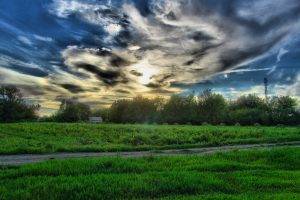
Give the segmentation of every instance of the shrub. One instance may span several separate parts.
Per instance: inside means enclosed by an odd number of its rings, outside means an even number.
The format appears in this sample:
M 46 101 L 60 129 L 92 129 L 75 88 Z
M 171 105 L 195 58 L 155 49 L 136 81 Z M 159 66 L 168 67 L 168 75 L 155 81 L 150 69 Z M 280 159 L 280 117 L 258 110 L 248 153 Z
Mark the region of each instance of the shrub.
M 229 122 L 238 123 L 242 125 L 251 125 L 257 123 L 264 124 L 268 124 L 268 113 L 265 112 L 265 111 L 258 109 L 238 109 L 240 110 L 235 110 L 230 112 L 229 115 Z

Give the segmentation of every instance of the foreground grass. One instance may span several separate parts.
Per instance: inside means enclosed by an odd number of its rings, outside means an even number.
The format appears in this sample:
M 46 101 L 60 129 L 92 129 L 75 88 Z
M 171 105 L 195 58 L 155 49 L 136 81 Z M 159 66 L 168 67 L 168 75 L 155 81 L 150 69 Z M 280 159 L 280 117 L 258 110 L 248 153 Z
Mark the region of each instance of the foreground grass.
M 215 146 L 227 144 L 240 144 L 253 143 L 294 141 L 300 140 L 300 131 L 299 127 L 247 127 L 225 126 L 187 126 L 155 125 L 121 125 L 103 124 L 99 125 L 91 124 L 70 124 L 48 123 L 17 123 L 15 124 L 0 124 L 0 154 L 33 153 L 67 152 L 86 151 L 120 151 L 141 150 L 194 147 L 209 146 Z
M 273 199 L 300 199 L 300 193 L 300 148 L 290 148 L 264 150 L 238 151 L 202 156 L 153 157 L 137 158 L 138 159 L 112 158 L 77 159 L 62 161 L 49 161 L 44 163 L 28 165 L 20 167 L 0 167 L 0 199 L 29 200 L 42 199 L 72 199 L 76 200 L 87 199 L 95 200 L 100 199 Z

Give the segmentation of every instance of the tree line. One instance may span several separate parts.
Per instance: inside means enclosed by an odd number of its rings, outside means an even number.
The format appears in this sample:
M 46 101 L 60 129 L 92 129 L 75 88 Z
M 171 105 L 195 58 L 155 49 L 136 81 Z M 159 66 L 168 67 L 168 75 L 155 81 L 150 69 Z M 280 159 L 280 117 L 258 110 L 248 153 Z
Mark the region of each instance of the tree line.
M 297 104 L 296 100 L 288 96 L 274 97 L 267 101 L 257 96 L 252 94 L 240 97 L 235 100 L 229 101 L 225 99 L 222 95 L 211 92 L 211 90 L 206 90 L 197 96 L 193 95 L 184 96 L 182 95 L 172 95 L 169 99 L 165 100 L 161 98 L 157 98 L 151 99 L 140 96 L 129 100 L 122 99 L 114 102 L 110 108 L 98 112 L 108 122 L 121 123 L 133 123 L 186 124 L 195 124 L 193 125 L 207 124 L 218 125 L 223 124 L 234 125 L 238 124 L 243 125 L 253 125 L 257 124 L 266 125 L 276 125 L 280 124 L 285 125 L 300 125 L 300 114 L 296 109 Z
M 0 122 L 12 122 L 25 120 L 34 120 L 60 122 L 81 122 L 88 121 L 89 117 L 102 117 L 106 123 L 139 123 L 162 124 L 191 124 L 198 125 L 202 124 L 223 125 L 279 125 L 300 125 L 300 113 L 297 109 L 297 101 L 288 96 L 273 97 L 267 100 L 252 94 L 239 97 L 235 100 L 227 100 L 220 94 L 213 93 L 211 90 L 206 90 L 198 95 L 174 95 L 167 99 L 161 98 L 148 98 L 140 96 L 130 99 L 121 99 L 116 101 L 108 108 L 95 110 L 91 110 L 89 106 L 79 102 L 70 99 L 62 100 L 60 108 L 54 115 L 45 118 L 39 119 L 37 115 L 37 110 L 41 107 L 38 105 L 28 105 L 17 88 L 13 87 L 1 87 L 0 92 Z
M 132 99 L 121 99 L 116 101 L 108 108 L 92 111 L 88 106 L 78 102 L 70 100 L 64 100 L 58 112 L 50 118 L 53 121 L 68 122 L 87 121 L 89 116 L 102 117 L 106 123 L 132 123 L 167 124 L 189 124 L 198 125 L 202 124 L 223 125 L 300 125 L 300 113 L 297 109 L 297 101 L 289 96 L 273 97 L 267 100 L 252 94 L 239 97 L 235 100 L 227 100 L 220 94 L 213 93 L 211 90 L 205 90 L 199 95 L 174 95 L 167 99 L 161 98 L 147 98 L 142 96 L 138 96 Z

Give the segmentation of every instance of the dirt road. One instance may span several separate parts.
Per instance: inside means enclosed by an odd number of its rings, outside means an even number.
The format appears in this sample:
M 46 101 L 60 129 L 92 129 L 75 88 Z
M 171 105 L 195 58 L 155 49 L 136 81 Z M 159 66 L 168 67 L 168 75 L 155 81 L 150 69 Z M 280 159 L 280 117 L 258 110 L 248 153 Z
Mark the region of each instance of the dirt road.
M 198 154 L 196 155 L 210 154 L 214 153 L 235 150 L 251 149 L 264 148 L 271 148 L 287 146 L 300 147 L 300 141 L 293 141 L 295 142 L 275 143 L 260 144 L 238 145 L 234 145 L 214 147 L 199 148 L 185 149 L 166 150 L 154 151 L 144 151 L 122 152 L 100 152 L 96 153 L 90 152 L 66 153 L 39 154 L 30 154 L 8 155 L 0 155 L 0 165 L 21 165 L 31 163 L 35 163 L 49 160 L 58 159 L 82 158 L 93 157 L 118 157 L 116 156 L 125 157 L 134 157 L 157 156 L 166 156 L 183 155 Z

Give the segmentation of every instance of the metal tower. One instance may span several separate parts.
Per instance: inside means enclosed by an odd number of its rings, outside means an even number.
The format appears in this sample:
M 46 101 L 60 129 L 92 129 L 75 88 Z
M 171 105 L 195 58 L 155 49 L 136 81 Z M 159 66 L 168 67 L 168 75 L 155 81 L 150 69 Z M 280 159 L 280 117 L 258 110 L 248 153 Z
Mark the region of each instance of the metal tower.
M 264 79 L 265 93 L 265 100 L 268 101 L 268 78 L 265 77 Z

